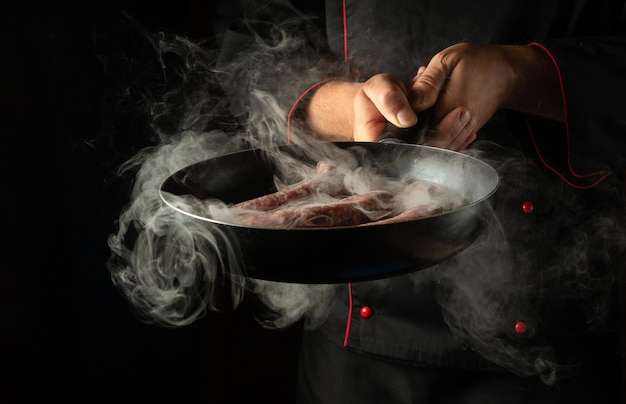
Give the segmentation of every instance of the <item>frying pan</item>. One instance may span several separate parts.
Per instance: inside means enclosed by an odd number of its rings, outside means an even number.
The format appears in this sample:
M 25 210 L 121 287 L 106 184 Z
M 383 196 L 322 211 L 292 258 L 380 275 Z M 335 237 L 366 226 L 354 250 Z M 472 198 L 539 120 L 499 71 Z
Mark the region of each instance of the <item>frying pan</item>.
M 294 159 L 314 164 L 319 157 L 320 144 L 279 146 L 271 149 L 250 149 L 220 156 L 190 165 L 172 174 L 160 186 L 160 196 L 163 201 L 188 219 L 200 221 L 209 228 L 226 235 L 229 245 L 236 245 L 246 276 L 265 280 L 301 283 L 338 283 L 371 280 L 394 276 L 430 267 L 458 253 L 470 245 L 483 230 L 487 205 L 499 185 L 499 178 L 495 170 L 485 162 L 465 154 L 426 146 L 395 143 L 328 142 L 323 144 L 324 156 L 328 156 L 328 150 L 336 150 L 339 154 L 348 153 L 360 164 L 367 164 L 381 174 L 394 178 L 402 176 L 417 180 L 427 180 L 450 188 L 462 195 L 464 202 L 461 206 L 445 213 L 409 221 L 377 225 L 324 228 L 270 228 L 233 224 L 198 215 L 175 202 L 177 198 L 191 198 L 199 200 L 220 200 L 227 204 L 239 202 L 275 191 L 274 178 L 277 172 L 276 155 L 287 155 Z

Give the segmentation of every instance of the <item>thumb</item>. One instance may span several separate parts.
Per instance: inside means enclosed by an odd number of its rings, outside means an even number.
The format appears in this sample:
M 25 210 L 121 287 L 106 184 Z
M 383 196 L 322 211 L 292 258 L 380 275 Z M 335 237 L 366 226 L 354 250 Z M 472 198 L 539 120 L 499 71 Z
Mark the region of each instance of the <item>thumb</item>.
M 429 64 L 428 66 L 420 68 L 411 83 L 409 98 L 412 108 L 417 111 L 422 111 L 434 105 L 447 79 L 448 73 L 441 65 L 437 65 Z

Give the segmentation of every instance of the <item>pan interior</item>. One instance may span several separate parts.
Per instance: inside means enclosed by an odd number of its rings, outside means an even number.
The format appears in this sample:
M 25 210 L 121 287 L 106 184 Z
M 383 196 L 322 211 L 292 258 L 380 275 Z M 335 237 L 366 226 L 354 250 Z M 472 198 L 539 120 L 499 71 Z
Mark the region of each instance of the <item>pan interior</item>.
M 403 177 L 412 180 L 426 180 L 449 188 L 460 195 L 469 204 L 479 203 L 492 195 L 499 185 L 499 177 L 493 168 L 481 160 L 459 153 L 433 147 L 401 144 L 344 142 L 329 143 L 340 150 L 339 157 L 344 153 L 348 153 L 363 165 L 367 165 L 383 175 L 395 178 Z M 275 160 L 277 153 L 281 155 L 285 154 L 309 164 L 314 164 L 318 157 L 305 146 L 282 146 L 274 150 L 252 149 L 225 155 L 203 161 L 186 167 L 167 178 L 160 188 L 161 198 L 169 205 L 173 205 L 172 196 L 190 195 L 200 200 L 215 199 L 228 204 L 239 202 L 276 191 L 274 180 L 277 170 Z M 173 207 L 180 209 L 178 205 Z

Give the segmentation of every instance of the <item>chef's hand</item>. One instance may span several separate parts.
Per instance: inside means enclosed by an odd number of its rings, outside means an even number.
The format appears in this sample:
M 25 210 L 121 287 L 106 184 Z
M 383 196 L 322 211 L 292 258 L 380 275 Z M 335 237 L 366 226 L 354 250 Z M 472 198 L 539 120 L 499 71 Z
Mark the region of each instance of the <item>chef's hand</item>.
M 426 67 L 421 67 L 410 85 L 410 100 L 414 110 L 421 111 L 434 106 L 433 122 L 435 122 L 434 130 L 428 139 L 427 144 L 461 151 L 476 137 L 475 133 L 488 121 L 497 110 L 507 108 L 564 121 L 558 77 L 554 66 L 541 49 L 534 47 L 510 45 L 483 45 L 468 43 L 460 43 L 452 46 L 435 55 Z M 450 130 L 450 122 L 456 119 L 459 126 L 467 122 L 462 131 Z
M 399 128 L 409 128 L 417 123 L 417 116 L 411 106 L 408 97 L 409 91 L 403 82 L 398 78 L 388 74 L 378 74 L 363 83 L 353 82 L 332 81 L 325 84 L 316 91 L 307 106 L 307 123 L 317 135 L 327 140 L 334 140 L 377 141 L 383 133 L 389 123 Z M 464 109 L 460 108 L 454 110 L 439 123 L 438 128 L 443 132 L 452 133 L 456 139 L 458 134 L 467 132 L 467 124 L 459 125 L 459 118 Z

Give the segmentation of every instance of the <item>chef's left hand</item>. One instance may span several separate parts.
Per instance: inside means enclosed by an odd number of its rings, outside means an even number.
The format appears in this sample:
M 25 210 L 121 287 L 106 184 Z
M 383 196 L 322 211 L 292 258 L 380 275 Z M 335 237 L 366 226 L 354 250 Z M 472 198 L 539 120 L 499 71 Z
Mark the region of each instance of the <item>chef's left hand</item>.
M 517 45 L 484 45 L 469 43 L 461 43 L 449 47 L 435 55 L 426 67 L 421 67 L 411 82 L 409 99 L 414 110 L 419 112 L 434 106 L 433 122 L 434 130 L 427 143 L 433 145 L 458 150 L 462 150 L 476 138 L 475 133 L 500 109 L 507 108 L 560 120 L 564 119 L 560 96 L 560 89 L 555 69 L 544 53 L 537 48 Z M 450 130 L 463 122 L 469 122 L 466 131 Z

